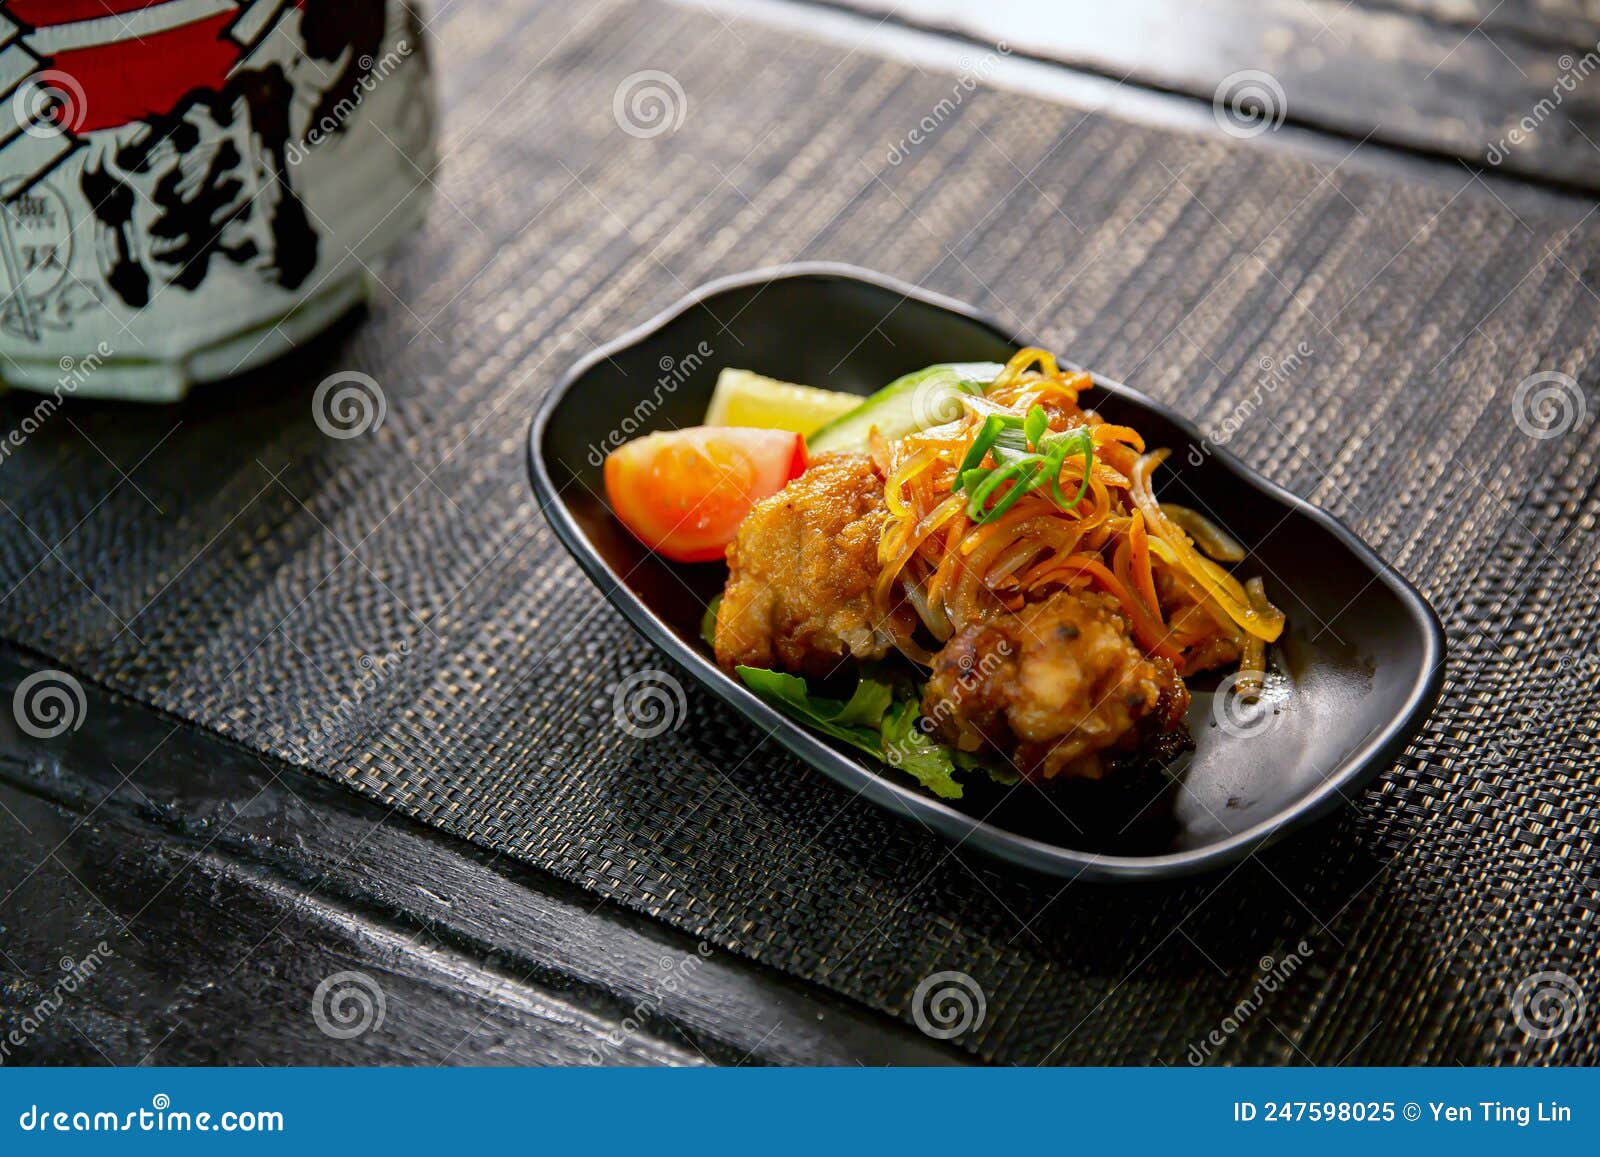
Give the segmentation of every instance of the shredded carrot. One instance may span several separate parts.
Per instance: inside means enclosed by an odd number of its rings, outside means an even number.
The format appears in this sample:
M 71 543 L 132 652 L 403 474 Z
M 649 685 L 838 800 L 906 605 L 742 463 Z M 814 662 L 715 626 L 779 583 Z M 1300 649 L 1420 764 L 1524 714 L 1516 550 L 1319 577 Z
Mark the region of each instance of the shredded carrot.
M 1018 352 L 982 394 L 965 399 L 961 417 L 890 443 L 875 435 L 869 449 L 884 474 L 887 512 L 878 546 L 880 569 L 871 593 L 882 609 L 901 595 L 916 612 L 916 630 L 942 642 L 963 627 L 1046 596 L 1053 590 L 1095 587 L 1115 599 L 1140 649 L 1185 668 L 1185 654 L 1208 666 L 1209 656 L 1236 650 L 1247 667 L 1261 668 L 1265 646 L 1283 630 L 1284 618 L 1256 581 L 1246 585 L 1218 563 L 1238 558 L 1222 528 L 1207 523 L 1208 558 L 1187 534 L 1187 525 L 1166 515 L 1156 500 L 1150 476 L 1170 452 L 1147 451 L 1143 437 L 1132 427 L 1105 421 L 1079 405 L 1079 395 L 1094 385 L 1089 375 L 1061 368 L 1050 352 L 1032 347 Z M 989 415 L 1025 419 L 1033 406 L 1043 407 L 1049 430 L 1059 433 L 1087 426 L 1094 442 L 1086 484 L 1084 456 L 1068 456 L 1052 486 L 1032 484 L 1001 515 L 988 519 L 967 512 L 956 474 Z M 895 627 L 896 645 L 921 662 L 931 653 L 903 627 Z M 983 458 L 983 469 L 1000 468 L 993 450 Z M 1018 484 L 1008 480 L 997 493 L 1003 496 Z M 1173 592 L 1164 607 L 1160 591 Z
M 1154 583 L 1153 570 L 1146 529 L 1142 512 L 1136 509 L 1132 518 L 1128 539 L 1132 556 L 1132 568 L 1135 584 L 1157 623 L 1162 622 L 1162 614 Z

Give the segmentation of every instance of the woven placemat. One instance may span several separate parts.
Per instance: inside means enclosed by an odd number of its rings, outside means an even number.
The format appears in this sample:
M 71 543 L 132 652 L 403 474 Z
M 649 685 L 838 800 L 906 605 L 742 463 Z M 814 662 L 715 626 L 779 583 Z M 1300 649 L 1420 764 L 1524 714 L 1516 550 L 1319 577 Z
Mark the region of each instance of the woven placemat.
M 984 1017 L 958 1043 L 997 1061 L 1097 1063 L 1594 1061 L 1596 1014 L 1551 1033 L 1530 1019 L 1553 982 L 1599 992 L 1596 687 L 1596 400 L 1589 386 L 1542 380 L 1574 417 L 1553 437 L 1530 437 L 1514 419 L 1517 384 L 1540 371 L 1590 382 L 1600 334 L 1600 231 L 1516 215 L 1468 175 L 1441 187 L 1314 165 L 1224 138 L 1160 131 L 653 1 L 544 6 L 507 1 L 453 6 L 436 24 L 445 154 L 429 224 L 396 257 L 366 321 L 267 373 L 160 410 L 71 402 L 0 463 L 0 632 L 73 670 L 705 938 L 908 1019 L 918 982 L 941 969 L 966 972 L 983 991 Z M 1214 427 L 1238 425 L 1229 445 L 1270 476 L 1334 511 L 1425 592 L 1447 623 L 1452 651 L 1443 699 L 1424 733 L 1356 807 L 1229 873 L 1143 888 L 1065 885 L 1009 872 L 880 813 L 787 756 L 689 681 L 687 724 L 654 740 L 630 737 L 613 723 L 610 688 L 636 670 L 662 665 L 560 551 L 529 495 L 523 441 L 534 404 L 566 364 L 715 275 L 804 257 L 854 261 L 963 298 Z M 383 425 L 355 439 L 329 439 L 312 420 L 312 388 L 333 369 L 372 374 L 388 403 Z M 647 69 L 670 74 L 668 122 L 618 127 L 617 95 Z M 5 428 L 19 428 L 35 398 L 5 400 Z

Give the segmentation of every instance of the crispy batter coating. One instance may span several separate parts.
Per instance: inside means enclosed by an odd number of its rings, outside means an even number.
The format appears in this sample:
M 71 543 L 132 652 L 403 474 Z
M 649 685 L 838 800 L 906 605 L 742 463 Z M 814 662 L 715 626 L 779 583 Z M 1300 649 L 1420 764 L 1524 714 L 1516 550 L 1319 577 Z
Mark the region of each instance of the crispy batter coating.
M 1100 778 L 1112 761 L 1181 729 L 1188 693 L 1169 662 L 1146 657 L 1133 640 L 1127 623 L 1109 597 L 1095 593 L 1063 591 L 1012 614 L 966 628 L 937 654 L 923 697 L 922 710 L 942 741 L 971 754 L 984 749 L 1004 754 L 1027 779 Z
M 754 506 L 726 553 L 730 572 L 716 624 L 714 646 L 718 662 L 727 670 L 741 664 L 818 676 L 834 674 L 845 660 L 881 659 L 892 645 L 873 608 L 871 589 L 878 572 L 877 551 L 884 520 L 883 479 L 869 458 L 855 455 L 831 455 L 818 458 L 805 472 L 778 493 Z M 896 607 L 893 614 L 908 615 L 905 607 Z

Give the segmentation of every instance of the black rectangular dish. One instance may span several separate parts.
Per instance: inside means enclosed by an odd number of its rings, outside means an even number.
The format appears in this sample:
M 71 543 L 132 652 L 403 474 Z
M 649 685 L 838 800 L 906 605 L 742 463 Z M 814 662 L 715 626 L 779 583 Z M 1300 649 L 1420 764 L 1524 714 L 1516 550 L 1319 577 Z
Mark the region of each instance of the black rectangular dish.
M 1383 770 L 1425 719 L 1441 686 L 1446 642 L 1437 618 L 1419 593 L 1336 520 L 1204 442 L 1192 425 L 1134 390 L 1099 378 L 1085 401 L 1110 421 L 1136 426 L 1149 444 L 1174 450 L 1159 477 L 1159 497 L 1204 509 L 1226 509 L 1227 527 L 1251 552 L 1245 566 L 1266 577 L 1269 595 L 1288 614 L 1288 628 L 1271 653 L 1278 679 L 1272 694 L 1243 714 L 1212 680 L 1197 679 L 1188 721 L 1196 749 L 1154 778 L 1043 787 L 982 785 L 954 804 L 929 796 L 890 768 L 878 766 L 784 716 L 716 666 L 700 639 L 701 617 L 727 575 L 721 563 L 682 566 L 652 555 L 615 520 L 602 497 L 604 455 L 627 437 L 700 423 L 720 368 L 734 366 L 783 379 L 865 395 L 908 371 L 936 362 L 1006 361 L 1025 342 L 958 303 L 850 266 L 808 264 L 737 275 L 706 285 L 655 319 L 584 358 L 547 395 L 534 418 L 530 443 L 530 475 L 543 512 L 581 566 L 635 627 L 709 688 L 813 767 L 861 795 L 959 843 L 1041 872 L 1087 879 L 1141 879 L 1185 874 L 1236 860 L 1284 832 L 1331 810 Z

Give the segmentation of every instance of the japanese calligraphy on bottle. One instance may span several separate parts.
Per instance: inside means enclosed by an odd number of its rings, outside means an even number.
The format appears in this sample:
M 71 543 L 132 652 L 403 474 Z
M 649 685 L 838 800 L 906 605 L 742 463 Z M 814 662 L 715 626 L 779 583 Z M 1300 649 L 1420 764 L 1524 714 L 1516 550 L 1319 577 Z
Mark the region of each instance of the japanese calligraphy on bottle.
M 227 377 L 268 360 L 332 322 L 365 295 L 371 262 L 419 222 L 434 167 L 431 95 L 420 18 L 401 0 L 0 0 L 0 247 L 0 380 L 49 390 L 70 361 L 95 348 L 113 351 L 79 393 L 155 399 L 177 399 L 195 382 Z

